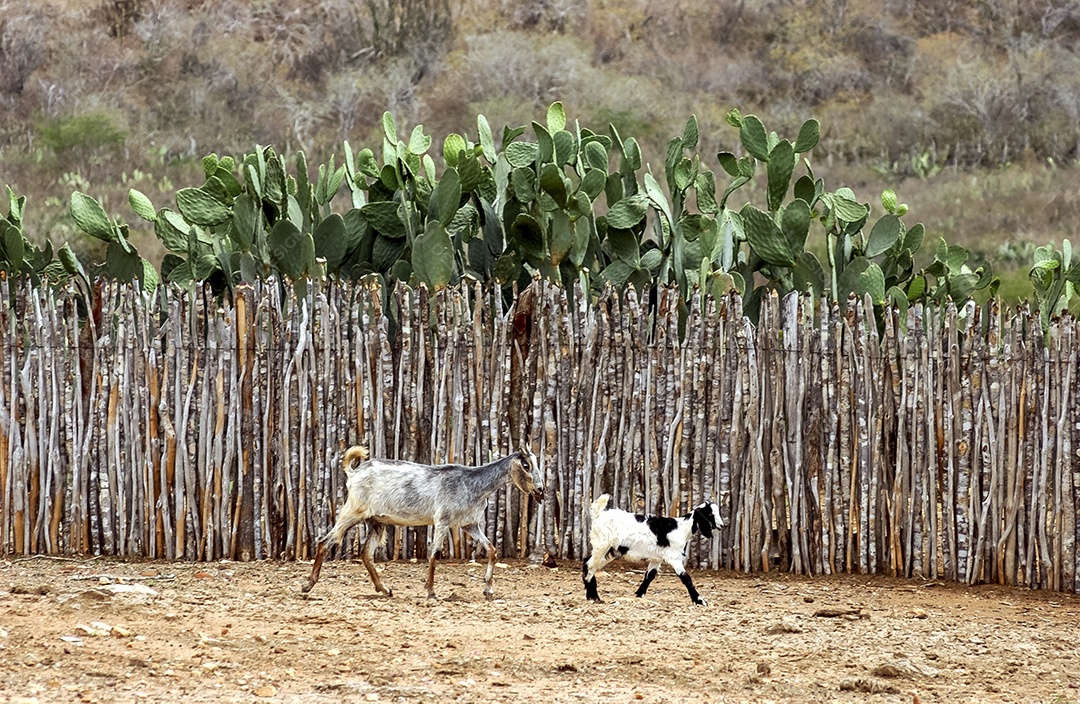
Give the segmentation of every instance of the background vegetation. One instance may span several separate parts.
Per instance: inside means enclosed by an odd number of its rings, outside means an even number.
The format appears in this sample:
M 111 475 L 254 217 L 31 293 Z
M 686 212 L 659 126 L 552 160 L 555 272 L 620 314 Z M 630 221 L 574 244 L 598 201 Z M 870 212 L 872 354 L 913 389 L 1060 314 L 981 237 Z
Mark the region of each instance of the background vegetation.
M 738 136 L 723 120 L 731 106 L 757 115 L 780 134 L 795 136 L 806 117 L 818 117 L 824 128 L 813 156 L 817 176 L 852 187 L 859 202 L 875 202 L 882 189 L 893 188 L 927 227 L 928 242 L 940 236 L 996 261 L 1004 295 L 1025 295 L 1034 246 L 1069 237 L 1080 213 L 1076 174 L 1080 125 L 1080 3 L 1068 0 L 956 2 L 952 0 L 687 0 L 671 3 L 553 0 L 514 2 L 443 0 L 211 3 L 194 0 L 56 0 L 0 5 L 0 179 L 30 198 L 23 229 L 31 241 L 68 241 L 85 262 L 105 260 L 105 244 L 80 233 L 69 213 L 69 195 L 76 190 L 98 197 L 111 215 L 126 209 L 127 191 L 134 186 L 156 203 L 165 202 L 179 187 L 202 183 L 204 153 L 244 154 L 259 142 L 288 155 L 302 149 L 317 163 L 325 163 L 345 138 L 364 145 L 381 142 L 383 110 L 393 111 L 402 134 L 421 121 L 438 144 L 448 132 L 473 133 L 476 113 L 485 114 L 494 130 L 540 119 L 553 99 L 594 129 L 610 123 L 639 140 L 644 160 L 660 176 L 668 138 L 681 133 L 687 115 L 697 115 L 701 153 L 740 152 Z M 160 262 L 165 253 L 149 222 L 132 222 L 128 238 L 149 261 Z

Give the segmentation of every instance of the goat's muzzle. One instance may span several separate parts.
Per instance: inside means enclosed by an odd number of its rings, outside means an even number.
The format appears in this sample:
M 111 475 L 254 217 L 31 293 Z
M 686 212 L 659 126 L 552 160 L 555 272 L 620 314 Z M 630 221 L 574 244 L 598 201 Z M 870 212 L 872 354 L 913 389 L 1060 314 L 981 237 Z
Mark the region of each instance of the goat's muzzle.
M 531 495 L 534 500 L 538 503 L 543 503 L 544 494 L 542 490 L 537 490 L 539 491 L 534 491 Z

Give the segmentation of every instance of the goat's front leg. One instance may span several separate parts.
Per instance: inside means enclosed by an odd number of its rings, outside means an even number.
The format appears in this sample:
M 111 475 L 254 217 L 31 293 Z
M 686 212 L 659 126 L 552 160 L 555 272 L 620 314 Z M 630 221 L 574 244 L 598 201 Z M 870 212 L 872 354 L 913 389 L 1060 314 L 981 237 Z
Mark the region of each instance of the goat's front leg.
M 386 526 L 369 519 L 366 526 L 367 530 L 361 549 L 361 559 L 377 592 L 387 597 L 392 596 L 392 591 L 385 587 L 375 567 L 373 560 L 374 551 L 384 540 L 386 532 Z
M 449 525 L 438 523 L 434 523 L 432 540 L 429 549 L 429 566 L 426 587 L 428 594 L 428 598 L 434 599 L 436 596 L 434 590 L 434 579 L 436 559 L 440 556 L 443 548 L 447 541 L 449 533 Z
M 636 597 L 640 598 L 644 597 L 651 583 L 656 576 L 661 563 L 658 561 L 650 561 L 644 578 L 636 593 Z
M 670 563 L 678 576 L 686 588 L 693 603 L 699 605 L 706 605 L 705 601 L 700 595 L 694 586 L 691 577 L 686 571 L 681 559 L 680 561 Z
M 484 594 L 486 598 L 491 599 L 493 595 L 492 583 L 494 566 L 496 561 L 496 552 L 495 548 L 477 524 L 464 527 L 465 532 L 470 536 L 482 547 L 486 549 L 488 560 L 488 564 L 485 576 L 485 585 Z

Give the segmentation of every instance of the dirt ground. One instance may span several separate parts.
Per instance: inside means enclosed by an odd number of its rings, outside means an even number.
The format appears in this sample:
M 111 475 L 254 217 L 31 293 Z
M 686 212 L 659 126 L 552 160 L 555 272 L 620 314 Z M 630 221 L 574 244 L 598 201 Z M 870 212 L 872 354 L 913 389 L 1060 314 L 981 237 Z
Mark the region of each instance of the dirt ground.
M 303 563 L 162 563 L 34 558 L 0 562 L 0 698 L 13 702 L 252 702 L 449 702 L 1080 702 L 1080 598 L 1074 595 L 853 576 L 807 578 L 776 574 L 692 573 L 708 606 L 694 607 L 671 570 L 661 572 L 645 600 L 632 597 L 643 572 L 635 565 L 615 565 L 598 577 L 603 604 L 586 603 L 577 563 L 565 562 L 554 570 L 521 562 L 497 567 L 494 601 L 482 598 L 483 565 L 459 562 L 440 563 L 437 573 L 438 600 L 425 598 L 423 564 L 393 563 L 379 565 L 394 597 L 376 597 L 360 563 L 329 561 L 308 599 L 299 594 L 311 565 Z

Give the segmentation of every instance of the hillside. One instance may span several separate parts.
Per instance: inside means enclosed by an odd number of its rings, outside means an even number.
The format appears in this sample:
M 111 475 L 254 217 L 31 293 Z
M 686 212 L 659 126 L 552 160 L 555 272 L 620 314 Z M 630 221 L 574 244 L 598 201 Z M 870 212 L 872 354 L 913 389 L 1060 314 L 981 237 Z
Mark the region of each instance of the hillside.
M 1029 263 L 1029 245 L 1071 236 L 1080 211 L 1076 174 L 1080 140 L 1080 3 L 1069 0 L 955 2 L 951 0 L 686 0 L 671 3 L 552 0 L 517 2 L 425 0 L 308 3 L 177 0 L 53 0 L 0 5 L 0 181 L 29 196 L 27 235 L 64 241 L 94 258 L 96 244 L 82 238 L 67 217 L 67 194 L 78 188 L 102 198 L 111 212 L 121 212 L 132 184 L 153 198 L 200 179 L 199 159 L 208 152 L 240 154 L 259 143 L 326 159 L 348 138 L 353 144 L 378 145 L 379 116 L 389 109 L 405 129 L 420 122 L 438 140 L 449 131 L 473 131 L 476 113 L 484 113 L 495 128 L 537 120 L 549 102 L 560 99 L 581 124 L 602 130 L 609 122 L 641 140 L 647 160 L 659 165 L 665 144 L 692 112 L 699 120 L 703 156 L 736 146 L 737 136 L 722 118 L 732 106 L 761 115 L 772 128 L 791 134 L 811 115 L 823 123 L 822 139 L 812 155 L 816 170 L 872 202 L 883 187 L 894 187 L 932 234 L 940 234 L 1002 262 Z M 147 231 L 145 251 L 156 244 Z

